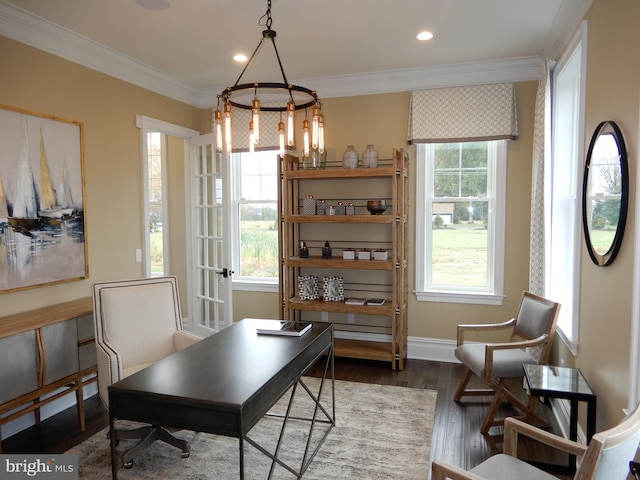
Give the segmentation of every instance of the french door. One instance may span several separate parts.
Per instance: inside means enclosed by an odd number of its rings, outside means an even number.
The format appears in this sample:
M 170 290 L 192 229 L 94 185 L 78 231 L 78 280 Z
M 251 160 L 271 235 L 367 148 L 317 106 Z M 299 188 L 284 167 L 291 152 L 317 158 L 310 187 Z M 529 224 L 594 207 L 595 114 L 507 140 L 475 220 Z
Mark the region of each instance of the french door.
M 191 261 L 188 286 L 190 303 L 189 310 L 194 332 L 203 336 L 208 336 L 232 324 L 232 275 L 230 259 L 230 217 L 229 213 L 230 184 L 227 154 L 215 151 L 213 134 L 190 138 L 191 153 L 189 175 L 190 206 L 189 251 L 187 256 Z

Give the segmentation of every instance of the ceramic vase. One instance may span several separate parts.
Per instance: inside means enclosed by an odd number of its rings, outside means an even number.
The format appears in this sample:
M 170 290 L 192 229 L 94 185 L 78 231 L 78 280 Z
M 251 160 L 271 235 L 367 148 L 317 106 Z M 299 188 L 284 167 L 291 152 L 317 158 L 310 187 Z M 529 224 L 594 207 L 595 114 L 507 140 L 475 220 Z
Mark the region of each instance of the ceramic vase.
M 343 154 L 343 167 L 352 169 L 358 167 L 358 154 L 352 145 L 348 145 L 347 150 Z
M 374 148 L 372 144 L 368 144 L 362 155 L 362 163 L 364 168 L 377 168 L 378 164 L 378 152 Z

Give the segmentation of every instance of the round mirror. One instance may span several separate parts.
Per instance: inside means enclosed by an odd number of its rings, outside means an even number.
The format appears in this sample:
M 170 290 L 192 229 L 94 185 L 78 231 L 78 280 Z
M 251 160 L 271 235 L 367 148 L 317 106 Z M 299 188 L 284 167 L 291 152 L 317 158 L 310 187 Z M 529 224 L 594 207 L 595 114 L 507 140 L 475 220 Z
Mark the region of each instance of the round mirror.
M 626 149 L 621 131 L 614 121 L 604 121 L 597 126 L 591 139 L 587 155 L 583 181 L 583 203 L 582 207 L 583 224 L 586 243 L 590 257 L 596 265 L 607 266 L 613 262 L 619 250 L 624 233 L 628 204 L 628 191 L 629 181 Z

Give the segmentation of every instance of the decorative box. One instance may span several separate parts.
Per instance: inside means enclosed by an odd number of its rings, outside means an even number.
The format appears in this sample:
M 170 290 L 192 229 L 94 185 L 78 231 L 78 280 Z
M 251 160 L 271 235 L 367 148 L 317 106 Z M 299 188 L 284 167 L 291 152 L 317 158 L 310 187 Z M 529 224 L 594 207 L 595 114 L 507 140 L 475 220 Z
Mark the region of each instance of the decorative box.
M 299 250 L 299 257 L 302 258 L 309 258 L 309 250 L 306 244 L 306 242 L 302 241 Z
M 358 260 L 370 260 L 371 258 L 371 254 L 369 250 L 367 249 L 362 249 L 357 252 L 357 256 Z
M 355 258 L 355 250 L 351 249 L 347 249 L 343 250 L 343 259 L 350 260 L 354 260 Z
M 324 276 L 323 279 L 323 301 L 340 301 L 344 300 L 344 292 L 343 277 L 337 276 Z
M 303 300 L 313 300 L 318 299 L 318 277 L 314 275 L 308 275 L 306 276 L 299 276 L 298 279 L 299 299 Z
M 335 210 L 335 214 L 338 215 L 345 215 L 346 211 L 346 208 L 343 202 L 338 202 L 338 203 Z
M 316 202 L 312 195 L 309 196 L 303 199 L 303 203 L 302 214 L 305 215 L 315 215 L 316 213 Z
M 355 206 L 352 204 L 354 203 L 349 203 L 346 207 L 345 211 L 346 215 L 354 215 L 355 213 Z
M 326 215 L 327 205 L 325 200 L 317 200 L 316 205 L 316 214 L 321 215 Z
M 322 258 L 332 258 L 332 250 L 328 241 L 326 241 L 324 246 L 322 249 Z
M 375 261 L 376 260 L 387 260 L 388 258 L 388 252 L 385 250 L 378 249 L 373 252 Z

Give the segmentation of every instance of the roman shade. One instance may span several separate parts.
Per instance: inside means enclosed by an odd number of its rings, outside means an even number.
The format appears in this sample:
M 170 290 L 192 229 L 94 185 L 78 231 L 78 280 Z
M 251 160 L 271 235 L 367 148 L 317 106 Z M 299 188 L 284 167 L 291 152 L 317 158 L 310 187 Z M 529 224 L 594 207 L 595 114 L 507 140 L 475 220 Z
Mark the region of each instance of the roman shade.
M 509 83 L 433 89 L 412 92 L 408 128 L 408 143 L 444 143 L 493 140 L 502 139 L 516 139 L 518 135 L 514 84 Z

